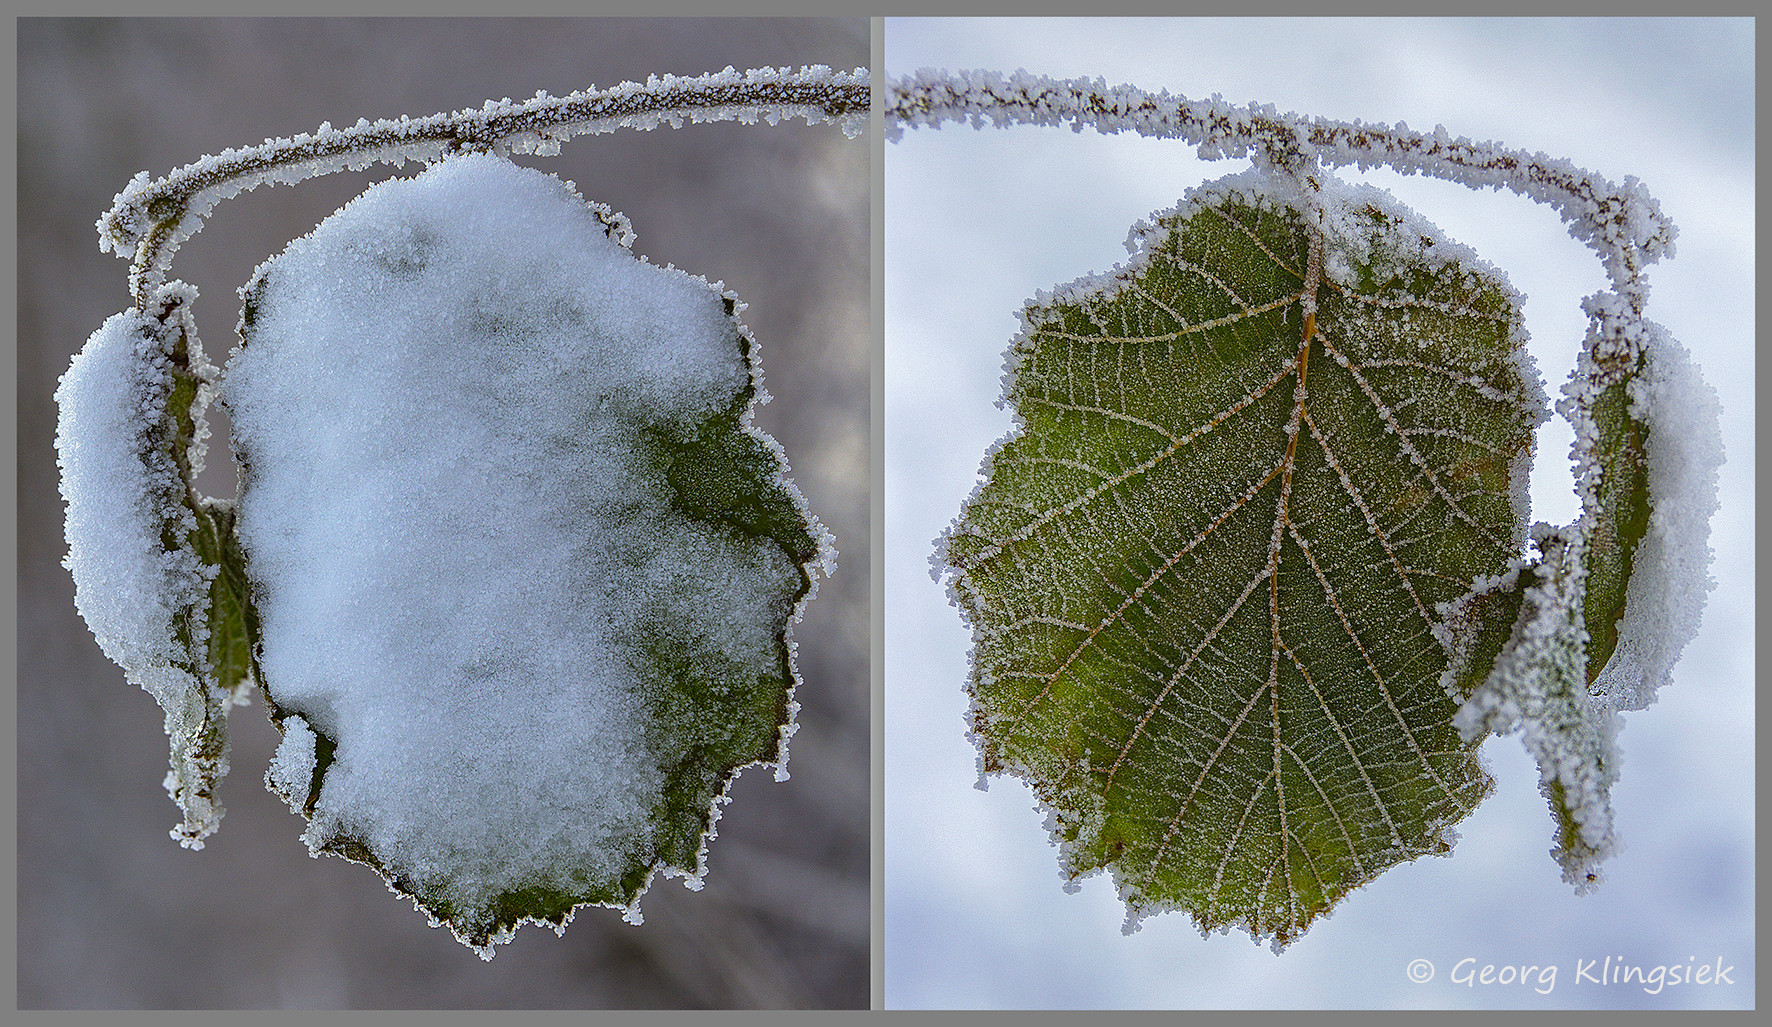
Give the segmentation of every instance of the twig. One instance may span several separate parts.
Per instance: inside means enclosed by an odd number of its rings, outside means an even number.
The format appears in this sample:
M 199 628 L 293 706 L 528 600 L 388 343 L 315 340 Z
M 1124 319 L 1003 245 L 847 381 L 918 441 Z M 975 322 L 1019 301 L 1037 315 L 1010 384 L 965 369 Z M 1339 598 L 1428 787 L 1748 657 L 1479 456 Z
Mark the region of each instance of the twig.
M 272 139 L 253 147 L 223 150 L 151 181 L 145 170 L 134 178 L 98 223 L 101 249 L 133 257 L 129 285 L 137 309 L 147 311 L 166 276 L 176 248 L 200 229 L 204 219 L 218 202 L 266 183 L 292 184 L 310 177 L 382 163 L 401 165 L 407 160 L 433 160 L 461 148 L 555 155 L 561 142 L 578 135 L 716 121 L 769 122 L 802 116 L 809 125 L 835 121 L 853 137 L 869 117 L 870 93 L 866 68 L 843 73 L 821 65 L 792 70 L 765 68 L 738 73 L 733 69 L 692 78 L 666 76 L 552 98 L 544 92 L 522 103 L 488 101 L 483 107 L 413 119 L 362 120 L 342 131 L 323 123 L 315 133 Z

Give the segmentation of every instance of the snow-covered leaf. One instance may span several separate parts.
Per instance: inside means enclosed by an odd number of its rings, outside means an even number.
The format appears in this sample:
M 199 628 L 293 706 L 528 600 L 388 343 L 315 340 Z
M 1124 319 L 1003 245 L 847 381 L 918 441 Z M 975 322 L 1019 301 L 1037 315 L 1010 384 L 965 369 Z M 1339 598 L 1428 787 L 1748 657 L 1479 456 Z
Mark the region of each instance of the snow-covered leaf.
M 242 702 L 253 679 L 250 615 L 239 551 L 231 542 L 231 510 L 196 498 L 189 484 L 201 466 L 207 429 L 202 416 L 213 376 L 187 315 L 195 291 L 175 285 L 155 318 L 132 311 L 109 318 L 75 358 L 55 393 L 60 412 L 57 439 L 69 550 L 65 563 L 75 577 L 77 605 L 104 652 L 161 705 L 172 752 L 166 786 L 185 818 L 171 834 L 187 847 L 200 849 L 223 815 L 214 789 L 228 768 L 226 715 L 229 704 Z
M 1350 892 L 1399 862 L 1450 849 L 1452 829 L 1490 789 L 1475 749 L 1452 725 L 1457 705 L 1440 683 L 1453 644 L 1441 612 L 1481 579 L 1503 574 L 1523 551 L 1532 432 L 1546 414 L 1513 294 L 1499 274 L 1378 190 L 1261 169 L 1196 189 L 1182 206 L 1135 230 L 1135 259 L 1108 276 L 1080 281 L 1029 303 L 1004 387 L 1020 424 L 987 458 L 983 482 L 942 544 L 955 595 L 974 630 L 973 730 L 985 771 L 1024 777 L 1047 806 L 1068 877 L 1111 871 L 1129 908 L 1128 929 L 1151 912 L 1186 908 L 1204 930 L 1241 928 L 1281 949 Z
M 264 685 L 285 737 L 268 779 L 309 820 L 309 847 L 369 864 L 484 956 L 525 920 L 564 925 L 579 904 L 618 906 L 637 922 L 639 897 L 660 870 L 698 887 L 719 804 L 740 768 L 784 764 L 796 706 L 788 624 L 812 589 L 811 569 L 828 554 L 827 538 L 788 479 L 779 447 L 749 423 L 760 385 L 755 343 L 736 318 L 737 300 L 703 280 L 635 258 L 625 218 L 585 201 L 555 177 L 473 153 L 374 187 L 260 269 L 243 293 L 242 347 L 228 366 L 224 395 L 243 472 L 238 527 L 261 624 Z
M 167 784 L 187 818 L 175 835 L 194 848 L 216 827 L 215 785 L 226 769 L 225 709 L 258 682 L 283 739 L 265 781 L 309 820 L 309 847 L 368 864 L 485 958 L 524 921 L 564 926 L 581 904 L 615 906 L 639 924 L 639 898 L 660 871 L 699 889 L 720 804 L 744 767 L 770 765 L 784 781 L 797 677 L 789 631 L 836 552 L 789 478 L 782 449 L 751 422 L 764 393 L 755 341 L 737 317 L 743 305 L 720 285 L 634 256 L 629 222 L 548 175 L 515 167 L 509 153 L 553 154 L 574 135 L 724 120 L 834 122 L 854 136 L 869 117 L 869 74 L 815 66 L 662 78 L 435 115 L 331 128 L 204 157 L 157 180 L 139 173 L 99 223 L 101 248 L 131 258 L 133 309 L 96 332 L 58 391 L 67 531 L 80 608 L 106 652 L 165 707 L 174 765 Z M 433 165 L 416 179 L 380 184 L 259 269 L 242 292 L 241 346 L 224 374 L 204 360 L 188 311 L 196 290 L 165 279 L 174 253 L 221 201 L 258 186 L 411 159 Z M 240 500 L 207 500 L 194 487 L 208 433 L 202 411 L 218 396 L 231 408 Z

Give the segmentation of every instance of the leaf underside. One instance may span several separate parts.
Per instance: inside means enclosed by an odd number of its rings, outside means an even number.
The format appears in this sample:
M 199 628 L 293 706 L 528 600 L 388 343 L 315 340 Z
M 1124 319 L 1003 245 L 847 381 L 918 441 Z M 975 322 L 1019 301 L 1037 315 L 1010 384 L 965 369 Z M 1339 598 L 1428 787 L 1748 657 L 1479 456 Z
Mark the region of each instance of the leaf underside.
M 172 626 L 176 648 L 184 656 L 172 665 L 188 675 L 185 703 L 192 713 L 200 699 L 203 711 L 199 719 L 186 714 L 183 726 L 174 727 L 180 717 L 169 707 L 166 722 L 171 748 L 171 770 L 165 784 L 186 819 L 173 833 L 186 847 L 200 848 L 204 837 L 216 830 L 222 811 L 215 792 L 228 767 L 227 709 L 234 697 L 242 697 L 252 678 L 244 608 L 234 590 L 240 566 L 225 559 L 224 546 L 217 530 L 216 512 L 195 501 L 188 487 L 160 490 L 153 498 L 153 507 L 163 512 L 161 543 L 165 553 L 191 552 L 207 567 L 222 566 L 208 587 L 175 614 Z M 186 319 L 175 315 L 156 328 L 168 384 L 161 421 L 148 429 L 143 464 L 171 466 L 178 473 L 168 482 L 186 485 L 195 477 L 190 450 L 198 431 L 200 375 L 192 368 L 194 347 Z
M 1647 454 L 1648 424 L 1630 413 L 1629 386 L 1643 372 L 1647 355 L 1635 351 L 1607 359 L 1608 367 L 1596 367 L 1604 379 L 1596 383 L 1589 411 L 1598 436 L 1591 455 L 1597 478 L 1592 500 L 1584 503 L 1586 583 L 1583 613 L 1590 639 L 1586 667 L 1586 684 L 1593 685 L 1617 647 L 1619 622 L 1623 615 L 1635 555 L 1648 530 L 1651 510 Z
M 1440 681 L 1449 661 L 1439 606 L 1467 594 L 1475 578 L 1502 573 L 1521 546 L 1523 472 L 1539 416 L 1514 295 L 1488 271 L 1453 258 L 1371 193 L 1326 195 L 1330 230 L 1283 195 L 1224 186 L 1157 220 L 1134 266 L 1028 307 L 1006 392 L 1021 424 L 987 461 L 988 476 L 944 541 L 956 596 L 975 632 L 972 727 L 987 772 L 1021 776 L 1050 808 L 1067 875 L 1111 871 L 1129 908 L 1129 929 L 1147 913 L 1186 908 L 1204 931 L 1238 927 L 1280 950 L 1347 894 L 1394 864 L 1451 848 L 1452 828 L 1491 790 L 1475 749 L 1451 724 L 1457 706 Z

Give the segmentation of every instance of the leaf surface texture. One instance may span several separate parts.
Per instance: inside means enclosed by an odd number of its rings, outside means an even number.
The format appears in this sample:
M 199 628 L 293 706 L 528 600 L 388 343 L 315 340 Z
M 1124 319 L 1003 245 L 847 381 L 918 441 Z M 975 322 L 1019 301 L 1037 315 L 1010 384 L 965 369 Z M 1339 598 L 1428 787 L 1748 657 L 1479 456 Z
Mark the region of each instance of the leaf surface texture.
M 1254 173 L 1210 184 L 1136 231 L 1135 260 L 1112 274 L 1075 283 L 1028 305 L 1005 389 L 1020 424 L 986 460 L 986 478 L 943 543 L 955 593 L 975 633 L 972 728 L 987 770 L 1023 777 L 1050 808 L 1068 876 L 1111 871 L 1129 908 L 1129 928 L 1148 912 L 1186 908 L 1206 931 L 1237 926 L 1281 949 L 1348 893 L 1398 862 L 1450 850 L 1451 830 L 1491 788 L 1474 751 L 1451 723 L 1457 705 L 1441 682 L 1453 643 L 1440 606 L 1467 594 L 1474 578 L 1502 573 L 1522 547 L 1532 432 L 1544 415 L 1542 393 L 1525 351 L 1517 299 L 1495 271 L 1375 190 Z

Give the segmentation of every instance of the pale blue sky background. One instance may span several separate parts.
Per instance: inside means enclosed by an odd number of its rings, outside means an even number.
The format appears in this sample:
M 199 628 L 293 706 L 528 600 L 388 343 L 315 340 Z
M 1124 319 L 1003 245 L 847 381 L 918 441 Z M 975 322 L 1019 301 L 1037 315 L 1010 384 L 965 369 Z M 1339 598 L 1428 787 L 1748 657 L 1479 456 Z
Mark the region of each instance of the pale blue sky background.
M 991 20 L 887 21 L 886 70 L 986 68 L 1094 78 L 1323 116 L 1430 127 L 1567 158 L 1616 180 L 1639 176 L 1681 228 L 1677 257 L 1651 270 L 1650 314 L 1683 341 L 1721 396 L 1727 461 L 1710 541 L 1719 554 L 1704 624 L 1655 707 L 1625 717 L 1622 779 L 1612 796 L 1624 847 L 1598 894 L 1576 898 L 1548 854 L 1552 830 L 1533 763 L 1515 736 L 1485 743 L 1498 791 L 1465 823 L 1455 856 L 1399 866 L 1351 897 L 1279 958 L 1239 933 L 1202 940 L 1184 913 L 1153 917 L 1131 938 L 1119 933 L 1124 911 L 1105 876 L 1067 895 L 1030 790 L 1011 779 L 975 791 L 975 753 L 963 735 L 969 634 L 928 571 L 930 544 L 971 492 L 981 454 L 1011 423 L 996 407 L 1002 355 L 1027 296 L 1124 260 L 1127 228 L 1200 182 L 1245 169 L 1247 161 L 1199 162 L 1186 144 L 1049 128 L 915 130 L 886 150 L 886 997 L 889 1007 L 1753 1007 L 1753 37 L 1751 21 L 1167 20 Z M 1596 258 L 1566 234 L 1553 211 L 1523 198 L 1381 172 L 1366 175 L 1505 271 L 1522 292 L 1539 368 L 1551 393 L 1565 380 L 1586 327 L 1578 301 L 1605 286 Z M 1609 956 L 1636 964 L 1732 963 L 1734 984 L 1644 990 L 1576 981 L 1576 965 Z M 1565 523 L 1576 513 L 1565 460 L 1569 435 L 1557 419 L 1540 436 L 1533 517 Z M 1549 995 L 1515 984 L 1466 987 L 1447 980 L 1463 960 L 1558 966 Z M 1416 958 L 1435 964 L 1431 982 L 1412 984 L 1404 970 Z

